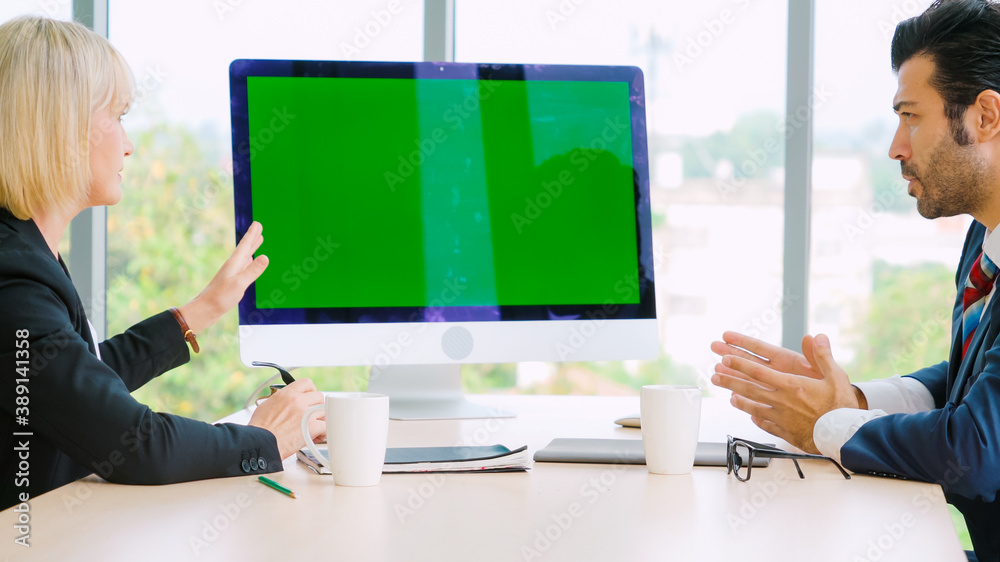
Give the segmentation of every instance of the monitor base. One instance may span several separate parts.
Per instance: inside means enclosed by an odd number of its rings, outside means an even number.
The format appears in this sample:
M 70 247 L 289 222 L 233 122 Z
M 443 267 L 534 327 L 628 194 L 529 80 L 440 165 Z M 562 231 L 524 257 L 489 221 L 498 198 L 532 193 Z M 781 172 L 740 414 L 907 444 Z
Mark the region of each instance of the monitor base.
M 517 417 L 513 413 L 469 402 L 464 397 L 461 384 L 461 364 L 445 364 L 441 365 L 398 365 L 372 368 L 369 374 L 368 392 L 388 395 L 390 399 L 390 419 L 399 420 L 485 419 Z

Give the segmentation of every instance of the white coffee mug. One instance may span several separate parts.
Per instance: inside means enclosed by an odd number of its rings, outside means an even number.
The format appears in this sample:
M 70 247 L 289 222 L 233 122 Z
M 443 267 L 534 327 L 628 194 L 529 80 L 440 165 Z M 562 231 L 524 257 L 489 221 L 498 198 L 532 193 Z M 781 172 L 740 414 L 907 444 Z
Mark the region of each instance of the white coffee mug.
M 698 441 L 702 398 L 701 389 L 696 386 L 656 385 L 650 385 L 641 387 L 640 396 L 640 417 L 641 431 L 646 464 L 650 472 L 656 474 L 686 474 L 692 471 Z
M 314 405 L 304 413 L 301 424 L 302 433 L 308 447 L 319 461 L 331 471 L 335 484 L 343 486 L 373 486 L 379 483 L 385 458 L 388 430 L 389 399 L 386 395 L 358 392 L 327 393 L 324 404 Z M 311 439 L 308 426 L 310 417 L 319 411 L 325 411 L 328 449 L 328 461 L 320 452 Z

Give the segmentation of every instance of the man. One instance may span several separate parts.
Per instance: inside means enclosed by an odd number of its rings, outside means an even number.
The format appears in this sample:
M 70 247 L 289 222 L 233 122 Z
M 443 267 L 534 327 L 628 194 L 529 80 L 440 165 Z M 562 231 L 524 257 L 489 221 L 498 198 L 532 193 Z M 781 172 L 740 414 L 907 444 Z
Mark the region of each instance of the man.
M 936 1 L 925 13 L 897 25 L 892 45 L 892 67 L 898 78 L 898 89 L 892 103 L 900 122 L 890 147 L 890 157 L 900 162 L 903 176 L 922 216 L 929 218 L 970 214 L 975 220 L 968 233 L 956 279 L 958 294 L 953 310 L 952 347 L 949 360 L 901 377 L 851 385 L 847 374 L 834 362 L 827 336 L 803 337 L 801 355 L 730 331 L 711 348 L 722 357 L 712 382 L 733 391 L 732 405 L 748 413 L 756 425 L 806 451 L 830 456 L 856 472 L 886 473 L 941 484 L 949 501 L 964 513 L 978 560 L 1000 560 L 1000 343 L 1000 313 L 992 284 L 1000 258 L 1000 108 L 1000 6 L 985 0 Z

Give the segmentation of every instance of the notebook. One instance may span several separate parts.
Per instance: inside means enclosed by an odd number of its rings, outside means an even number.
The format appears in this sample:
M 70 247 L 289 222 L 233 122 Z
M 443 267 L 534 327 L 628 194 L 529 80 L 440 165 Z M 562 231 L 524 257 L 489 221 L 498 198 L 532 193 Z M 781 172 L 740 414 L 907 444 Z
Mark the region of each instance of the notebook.
M 422 447 L 388 448 L 382 473 L 433 472 L 506 472 L 527 470 L 530 459 L 526 445 L 514 450 L 501 445 L 490 446 Z M 329 469 L 319 463 L 307 447 L 297 452 L 297 459 L 315 472 L 321 474 L 330 474 Z M 325 447 L 320 447 L 320 452 L 326 456 L 327 451 Z

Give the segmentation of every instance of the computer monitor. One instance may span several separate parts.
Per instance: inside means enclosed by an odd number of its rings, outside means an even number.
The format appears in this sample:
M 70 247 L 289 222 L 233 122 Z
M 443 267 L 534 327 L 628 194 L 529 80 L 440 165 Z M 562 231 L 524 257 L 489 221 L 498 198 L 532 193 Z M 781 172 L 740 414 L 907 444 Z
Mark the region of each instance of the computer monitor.
M 239 303 L 241 361 L 265 361 L 290 366 L 369 365 L 369 391 L 389 393 L 393 418 L 491 417 L 499 414 L 463 401 L 459 366 L 464 363 L 652 359 L 659 351 L 655 313 L 651 216 L 642 72 L 636 67 L 594 66 L 262 60 L 236 60 L 230 66 L 236 232 L 238 240 L 255 219 L 264 225 L 263 252 L 271 263 Z

